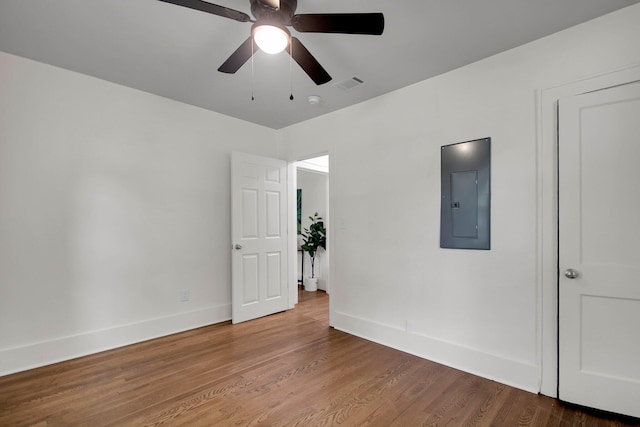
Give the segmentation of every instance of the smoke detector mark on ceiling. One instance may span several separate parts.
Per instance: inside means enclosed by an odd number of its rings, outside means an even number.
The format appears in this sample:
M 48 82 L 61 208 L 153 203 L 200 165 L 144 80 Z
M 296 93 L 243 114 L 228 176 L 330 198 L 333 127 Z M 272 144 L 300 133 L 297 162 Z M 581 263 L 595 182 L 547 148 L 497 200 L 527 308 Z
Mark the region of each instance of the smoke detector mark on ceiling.
M 311 105 L 317 105 L 320 103 L 321 99 L 321 97 L 316 95 L 311 95 L 307 97 L 308 103 Z
M 352 76 L 354 77 L 335 83 L 333 86 L 341 89 L 347 91 L 351 90 L 351 89 L 364 83 L 364 81 L 359 78 L 355 76 Z

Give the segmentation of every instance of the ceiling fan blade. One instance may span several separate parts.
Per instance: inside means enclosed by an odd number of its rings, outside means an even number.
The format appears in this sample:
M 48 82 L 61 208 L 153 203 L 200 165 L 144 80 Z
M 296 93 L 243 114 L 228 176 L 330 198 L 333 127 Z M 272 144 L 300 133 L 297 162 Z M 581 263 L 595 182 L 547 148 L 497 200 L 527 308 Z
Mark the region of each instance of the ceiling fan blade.
M 292 57 L 308 75 L 317 85 L 320 85 L 326 83 L 332 79 L 330 75 L 327 72 L 306 48 L 296 37 L 291 37 L 291 40 L 289 52 Z
M 231 74 L 235 73 L 250 59 L 254 52 L 260 50 L 251 37 L 244 41 L 237 50 L 233 52 L 229 58 L 218 68 L 218 71 Z
M 291 21 L 291 25 L 300 32 L 336 33 L 351 34 L 382 35 L 384 28 L 384 15 L 381 13 L 346 13 L 344 14 L 304 14 L 294 15 Z
M 209 13 L 242 22 L 247 22 L 251 20 L 251 17 L 245 13 L 232 9 L 200 0 L 158 0 L 160 1 Z

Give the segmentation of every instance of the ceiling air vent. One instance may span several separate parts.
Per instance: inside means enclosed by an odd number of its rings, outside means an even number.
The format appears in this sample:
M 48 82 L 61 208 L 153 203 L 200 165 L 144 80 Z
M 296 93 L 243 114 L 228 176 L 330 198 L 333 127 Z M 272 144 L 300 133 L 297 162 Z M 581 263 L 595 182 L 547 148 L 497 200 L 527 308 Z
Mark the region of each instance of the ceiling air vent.
M 335 83 L 333 86 L 341 89 L 347 91 L 351 90 L 351 89 L 364 83 L 364 81 L 359 78 L 355 76 L 354 77 Z

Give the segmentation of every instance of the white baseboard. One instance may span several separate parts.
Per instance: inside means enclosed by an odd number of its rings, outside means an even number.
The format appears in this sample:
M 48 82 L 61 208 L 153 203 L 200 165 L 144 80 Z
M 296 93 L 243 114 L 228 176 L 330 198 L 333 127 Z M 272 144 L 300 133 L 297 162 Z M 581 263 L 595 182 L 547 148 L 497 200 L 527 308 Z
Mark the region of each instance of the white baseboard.
M 334 312 L 332 318 L 332 326 L 337 329 L 383 345 L 469 373 L 533 393 L 539 393 L 540 387 L 540 369 L 536 365 L 484 352 L 479 350 L 427 336 L 420 333 L 418 325 L 408 322 L 406 328 L 400 328 L 384 324 L 338 312 Z
M 50 340 L 13 348 L 0 350 L 0 376 L 6 375 L 64 361 L 144 341 L 226 321 L 231 319 L 231 304 L 201 309 L 114 327 Z

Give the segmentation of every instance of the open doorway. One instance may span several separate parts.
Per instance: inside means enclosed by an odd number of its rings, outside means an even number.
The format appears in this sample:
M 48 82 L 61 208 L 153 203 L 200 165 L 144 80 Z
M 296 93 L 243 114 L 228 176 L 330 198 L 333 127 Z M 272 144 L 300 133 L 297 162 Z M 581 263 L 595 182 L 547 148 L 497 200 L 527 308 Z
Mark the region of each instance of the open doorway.
M 330 223 L 329 212 L 329 155 L 324 155 L 300 161 L 295 163 L 296 171 L 296 193 L 297 199 L 296 208 L 297 228 L 298 232 L 297 239 L 297 274 L 299 287 L 304 287 L 304 278 L 315 276 L 317 280 L 317 289 L 326 293 L 330 293 L 329 272 L 329 247 L 316 251 L 314 263 L 308 253 L 302 250 L 303 238 L 302 233 L 310 228 L 312 222 L 310 218 L 316 215 L 321 218 L 328 235 Z

